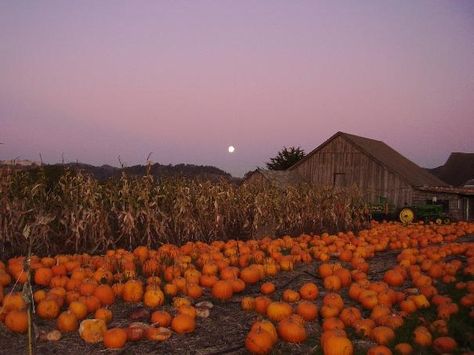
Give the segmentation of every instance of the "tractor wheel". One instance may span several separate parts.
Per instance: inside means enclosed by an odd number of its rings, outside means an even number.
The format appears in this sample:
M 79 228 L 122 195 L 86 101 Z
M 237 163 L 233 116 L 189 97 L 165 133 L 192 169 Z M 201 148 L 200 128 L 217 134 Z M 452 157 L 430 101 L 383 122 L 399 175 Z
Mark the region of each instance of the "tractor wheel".
M 437 225 L 441 225 L 443 222 L 444 221 L 440 218 L 436 218 L 435 222 Z
M 405 224 L 408 224 L 413 222 L 415 217 L 414 211 L 410 208 L 406 207 L 407 208 L 404 208 L 400 211 L 399 216 L 400 221 Z
M 450 218 L 449 217 L 445 217 L 447 218 L 444 218 L 443 222 L 445 223 L 443 224 L 450 224 L 451 222 Z

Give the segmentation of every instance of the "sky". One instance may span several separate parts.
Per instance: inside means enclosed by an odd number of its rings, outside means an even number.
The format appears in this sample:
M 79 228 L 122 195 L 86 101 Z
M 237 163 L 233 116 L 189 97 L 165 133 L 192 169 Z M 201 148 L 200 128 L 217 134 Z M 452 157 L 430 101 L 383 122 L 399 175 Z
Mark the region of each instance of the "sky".
M 474 1 L 379 0 L 369 1 L 225 1 L 36 1 L 0 1 L 0 143 L 0 159 L 16 158 L 38 160 L 40 153 L 44 162 L 79 161 L 96 165 L 119 165 L 118 156 L 125 165 L 144 164 L 150 152 L 152 161 L 164 164 L 188 163 L 217 166 L 236 176 L 262 166 L 284 146 L 300 146 L 308 153 L 336 132 L 341 131 L 382 140 L 419 165 L 429 167 L 441 166 L 452 151 L 474 152 Z M 228 145 L 235 145 L 235 153 L 228 153 Z

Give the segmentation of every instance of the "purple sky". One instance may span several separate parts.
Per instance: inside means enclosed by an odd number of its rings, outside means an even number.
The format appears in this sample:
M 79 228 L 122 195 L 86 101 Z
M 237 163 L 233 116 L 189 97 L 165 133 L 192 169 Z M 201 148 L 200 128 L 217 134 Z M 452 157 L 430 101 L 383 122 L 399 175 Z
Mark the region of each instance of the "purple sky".
M 443 163 L 451 151 L 474 151 L 474 2 L 466 1 L 231 1 L 0 1 L 0 143 L 0 159 L 22 158 L 38 160 L 41 152 L 45 162 L 60 162 L 62 152 L 67 161 L 118 165 L 118 155 L 128 165 L 143 163 L 150 151 L 154 162 L 208 164 L 218 166 L 237 176 L 263 164 L 283 146 L 299 145 L 308 152 L 339 130 L 383 140 L 419 165 L 433 167 Z M 237 151 L 229 155 L 226 147 L 232 143 Z

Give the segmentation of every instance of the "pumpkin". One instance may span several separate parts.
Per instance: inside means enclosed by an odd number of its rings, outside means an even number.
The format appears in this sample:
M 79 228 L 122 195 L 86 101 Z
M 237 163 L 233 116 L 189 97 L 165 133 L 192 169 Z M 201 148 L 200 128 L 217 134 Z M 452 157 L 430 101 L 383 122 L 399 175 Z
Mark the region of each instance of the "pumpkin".
M 278 334 L 282 340 L 292 343 L 300 343 L 305 341 L 307 337 L 306 330 L 304 326 L 304 322 L 302 319 L 301 321 L 293 316 L 282 320 L 278 323 L 277 330 Z
M 274 344 L 272 336 L 270 333 L 260 328 L 261 329 L 251 330 L 246 337 L 245 344 L 247 350 L 253 354 L 268 354 L 271 350 Z
M 308 282 L 301 286 L 300 290 L 299 291 L 300 294 L 302 299 L 311 301 L 316 299 L 319 295 L 319 291 L 317 285 L 311 282 Z
M 54 319 L 58 317 L 60 310 L 60 308 L 58 304 L 55 300 L 51 299 L 45 299 L 38 304 L 36 308 L 36 312 L 38 316 L 44 319 Z
M 391 328 L 384 326 L 379 326 L 372 329 L 370 336 L 374 341 L 380 345 L 385 345 L 387 344 L 395 338 L 395 334 L 393 330 Z
M 151 318 L 151 323 L 160 327 L 167 327 L 171 324 L 172 318 L 170 314 L 168 312 L 164 311 L 156 311 L 152 313 Z
M 194 318 L 186 314 L 179 314 L 175 317 L 174 317 L 171 323 L 171 327 L 175 332 L 180 334 L 193 332 L 195 329 L 196 324 Z
M 427 328 L 423 326 L 418 326 L 420 327 L 415 328 L 413 335 L 414 335 L 414 343 L 424 347 L 429 346 L 432 344 L 432 338 L 431 334 Z
M 337 291 L 341 289 L 342 285 L 341 280 L 338 276 L 334 275 L 327 276 L 329 277 L 324 278 L 323 284 L 326 289 L 330 291 Z
M 393 287 L 397 287 L 401 286 L 404 282 L 404 277 L 399 271 L 393 270 L 388 270 L 384 275 L 384 276 L 383 280 L 389 285 Z
M 334 337 L 347 337 L 347 335 L 345 331 L 340 329 L 334 329 L 332 330 L 325 331 L 321 334 L 320 341 L 320 342 L 323 348 L 324 348 L 324 344 L 328 341 L 329 338 Z
M 70 311 L 66 311 L 61 313 L 57 319 L 57 328 L 62 332 L 69 332 L 76 331 L 78 328 L 78 320 L 74 313 Z
M 336 329 L 344 329 L 345 327 L 344 323 L 339 318 L 333 317 L 332 318 L 328 318 L 324 319 L 322 326 L 322 327 L 324 331 Z
M 94 312 L 101 307 L 101 305 L 100 300 L 96 297 L 92 295 L 90 296 L 81 296 L 78 300 L 86 305 L 88 313 L 92 313 Z
M 99 300 L 102 305 L 112 305 L 115 301 L 115 295 L 113 290 L 112 287 L 106 284 L 102 284 L 97 287 L 94 291 L 93 295 L 99 299 Z
M 211 294 L 217 299 L 222 301 L 229 300 L 233 295 L 233 290 L 231 282 L 226 280 L 221 280 L 216 282 L 212 288 Z
M 107 330 L 106 324 L 103 320 L 99 319 L 87 319 L 80 322 L 79 333 L 82 339 L 88 343 L 97 343 L 102 341 L 104 335 Z
M 104 344 L 105 347 L 111 349 L 116 349 L 123 348 L 125 345 L 128 337 L 127 336 L 127 332 L 125 329 L 119 328 L 111 328 L 106 331 L 103 336 L 103 340 Z
M 361 319 L 362 317 L 361 313 L 358 308 L 354 307 L 350 307 L 342 310 L 339 316 L 344 325 L 352 327 L 356 321 Z
M 433 347 L 435 351 L 441 354 L 444 353 L 450 353 L 454 351 L 457 347 L 457 343 L 456 342 L 453 338 L 449 337 L 439 337 L 435 339 L 433 343 Z
M 409 355 L 413 353 L 413 347 L 408 343 L 400 343 L 396 345 L 394 349 L 395 349 L 396 354 L 403 355 Z
M 0 270 L 0 285 L 1 287 L 5 287 L 9 285 L 11 281 L 11 277 L 5 270 L 1 269 Z
M 2 310 L 6 312 L 14 310 L 21 310 L 26 309 L 26 303 L 21 293 L 17 292 L 13 293 L 7 294 L 4 297 L 3 301 Z
M 86 296 L 90 296 L 94 294 L 94 292 L 98 285 L 97 283 L 98 282 L 93 279 L 85 279 L 87 280 L 83 280 L 79 287 L 79 291 L 81 295 Z
M 229 280 L 229 283 L 230 281 L 234 293 L 239 293 L 245 290 L 246 286 L 246 284 L 242 279 L 238 278 L 237 279 Z
M 266 282 L 262 284 L 260 288 L 260 292 L 265 295 L 266 295 L 270 294 L 274 292 L 276 288 L 274 284 L 275 283 L 270 282 Z
M 184 305 L 178 308 L 178 312 L 181 314 L 185 314 L 190 316 L 194 318 L 196 318 L 197 313 L 196 308 L 190 305 Z
M 352 277 L 351 273 L 348 269 L 344 268 L 341 268 L 334 271 L 334 276 L 336 276 L 339 278 L 342 287 L 348 287 L 352 282 Z
M 255 310 L 255 298 L 253 297 L 245 296 L 247 297 L 243 297 L 241 301 L 241 308 L 245 311 L 251 311 Z
M 255 299 L 255 311 L 260 314 L 264 315 L 268 314 L 267 313 L 268 306 L 272 303 L 272 301 L 269 297 L 263 296 L 257 296 Z
M 317 305 L 313 303 L 308 301 L 303 301 L 298 304 L 296 309 L 296 313 L 301 316 L 304 320 L 309 321 L 315 320 L 318 316 L 318 310 Z
M 325 355 L 352 355 L 354 351 L 352 343 L 347 337 L 343 336 L 331 336 L 325 340 L 323 347 Z
M 361 335 L 362 336 L 370 336 L 372 330 L 375 326 L 375 322 L 371 319 L 358 319 L 360 320 L 356 320 L 353 324 L 353 327 L 357 334 Z
M 122 293 L 122 297 L 125 302 L 130 302 L 134 303 L 142 301 L 143 296 L 144 292 L 143 283 L 140 281 L 132 279 L 133 280 L 128 280 L 124 285 L 123 291 Z
M 94 314 L 95 319 L 99 319 L 103 320 L 106 324 L 110 323 L 113 317 L 112 311 L 106 308 L 100 308 L 95 311 L 95 316 Z
M 198 284 L 192 283 L 193 284 L 188 284 L 186 288 L 186 295 L 194 299 L 197 299 L 201 297 L 203 293 L 203 289 Z
M 163 292 L 158 288 L 154 287 L 151 289 L 147 290 L 144 294 L 143 301 L 144 305 L 150 308 L 155 308 L 164 304 L 165 298 L 165 296 Z
M 300 300 L 300 295 L 299 293 L 295 291 L 290 289 L 286 289 L 283 293 L 282 295 L 282 299 L 286 302 L 290 302 L 291 303 L 296 302 Z
M 267 315 L 271 320 L 276 321 L 280 321 L 288 317 L 293 313 L 293 309 L 292 308 L 288 303 L 282 302 L 273 302 L 268 305 L 267 311 Z
M 78 320 L 81 320 L 86 318 L 88 313 L 89 313 L 87 307 L 85 303 L 77 301 L 74 301 L 69 304 L 69 310 L 75 315 Z
M 251 328 L 251 331 L 259 330 L 259 329 L 263 330 L 267 332 L 271 335 L 273 340 L 273 344 L 275 344 L 278 340 L 278 336 L 277 331 L 274 325 L 271 321 L 266 320 L 262 320 L 254 323 Z
M 19 333 L 26 333 L 26 332 L 28 328 L 28 316 L 26 311 L 20 310 L 11 310 L 13 311 L 8 312 L 5 318 L 5 324 L 7 328 L 11 331 Z
M 335 293 L 328 293 L 324 296 L 323 300 L 323 304 L 326 305 L 333 306 L 340 310 L 342 310 L 344 307 L 344 302 L 342 298 L 339 294 Z
M 377 345 L 379 346 L 374 346 L 368 349 L 367 355 L 391 355 L 392 353 L 392 351 L 388 347 L 381 345 Z
M 53 277 L 53 273 L 51 269 L 46 267 L 42 267 L 37 269 L 34 276 L 34 280 L 35 284 L 42 286 L 49 286 L 50 282 Z
M 240 273 L 240 277 L 245 283 L 250 284 L 254 284 L 258 282 L 261 278 L 261 277 L 260 273 L 258 269 L 252 266 L 248 266 L 250 267 L 243 268 Z
M 191 301 L 187 298 L 183 297 L 176 297 L 174 298 L 173 299 L 173 307 L 177 309 L 184 305 L 191 305 Z

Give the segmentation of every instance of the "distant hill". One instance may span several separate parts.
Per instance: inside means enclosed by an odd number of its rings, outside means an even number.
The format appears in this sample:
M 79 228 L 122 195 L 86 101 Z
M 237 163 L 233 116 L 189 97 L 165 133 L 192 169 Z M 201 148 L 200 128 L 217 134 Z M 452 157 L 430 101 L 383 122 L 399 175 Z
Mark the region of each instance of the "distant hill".
M 108 165 L 97 166 L 81 163 L 67 163 L 63 164 L 54 164 L 39 166 L 35 165 L 16 167 L 16 169 L 29 170 L 35 173 L 43 168 L 48 176 L 59 176 L 67 169 L 80 170 L 89 174 L 101 181 L 111 178 L 120 177 L 123 172 L 133 176 L 142 176 L 146 174 L 148 167 L 143 165 L 136 165 L 128 167 L 119 168 Z M 152 175 L 158 178 L 173 177 L 200 178 L 215 181 L 222 179 L 232 181 L 235 179 L 230 174 L 214 166 L 206 166 L 189 164 L 165 165 L 155 163 L 150 166 Z M 0 167 L 8 167 L 0 164 Z
M 474 178 L 474 153 L 452 152 L 445 164 L 441 166 L 431 169 L 425 169 L 447 183 L 454 186 L 462 186 L 469 180 Z

